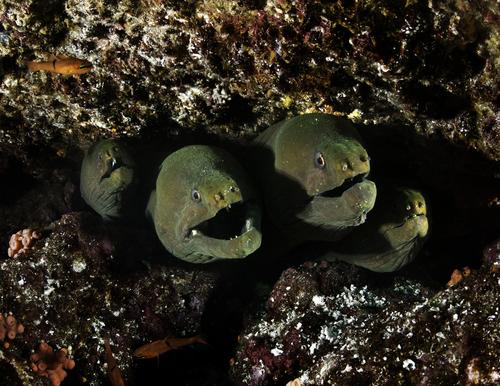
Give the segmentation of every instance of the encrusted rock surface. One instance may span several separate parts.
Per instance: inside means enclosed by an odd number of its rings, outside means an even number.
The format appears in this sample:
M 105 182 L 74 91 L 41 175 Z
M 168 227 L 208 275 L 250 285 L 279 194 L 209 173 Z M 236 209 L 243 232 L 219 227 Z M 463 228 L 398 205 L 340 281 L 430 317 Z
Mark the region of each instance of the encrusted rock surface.
M 345 2 L 269 0 L 139 1 L 65 0 L 48 2 L 40 0 L 1 0 L 0 5 L 0 91 L 4 96 L 0 102 L 0 146 L 20 157 L 28 153 L 31 146 L 44 146 L 47 153 L 87 144 L 99 137 L 120 136 L 146 136 L 159 132 L 170 135 L 192 131 L 249 137 L 287 114 L 315 110 L 327 111 L 347 115 L 361 122 L 404 126 L 406 130 L 466 145 L 495 160 L 500 160 L 498 113 L 499 23 L 495 0 L 476 2 L 461 0 L 433 1 L 415 0 L 401 4 L 390 1 Z M 46 60 L 50 54 L 65 54 L 89 60 L 95 65 L 92 72 L 79 78 L 58 76 L 41 72 L 27 73 L 24 60 Z
M 500 333 L 498 329 L 500 314 L 498 299 L 500 292 L 500 275 L 486 267 L 466 278 L 452 288 L 435 292 L 412 280 L 387 275 L 383 278 L 343 264 L 307 263 L 297 268 L 290 268 L 283 273 L 270 295 L 265 312 L 248 325 L 240 337 L 240 343 L 232 373 L 237 384 L 254 385 L 275 385 L 298 379 L 300 385 L 334 384 L 339 385 L 383 385 L 404 384 L 435 385 L 439 384 L 494 385 L 500 381 L 499 352 Z
M 0 304 L 3 312 L 13 312 L 25 327 L 25 333 L 14 342 L 2 355 L 10 359 L 24 357 L 43 340 L 58 348 L 67 347 L 78 365 L 69 374 L 77 384 L 102 385 L 105 373 L 103 337 L 110 336 L 114 349 L 114 354 L 132 384 L 132 350 L 142 344 L 169 336 L 186 336 L 200 333 L 202 319 L 207 311 L 206 304 L 213 294 L 219 275 L 198 269 L 172 266 L 145 265 L 140 262 L 141 256 L 132 256 L 138 260 L 129 264 L 114 257 L 113 239 L 98 225 L 99 219 L 87 214 L 71 213 L 63 216 L 31 250 L 15 259 L 8 259 L 0 261 Z M 41 384 L 39 379 L 27 370 L 30 377 L 29 385 Z M 148 251 L 143 249 L 146 256 Z

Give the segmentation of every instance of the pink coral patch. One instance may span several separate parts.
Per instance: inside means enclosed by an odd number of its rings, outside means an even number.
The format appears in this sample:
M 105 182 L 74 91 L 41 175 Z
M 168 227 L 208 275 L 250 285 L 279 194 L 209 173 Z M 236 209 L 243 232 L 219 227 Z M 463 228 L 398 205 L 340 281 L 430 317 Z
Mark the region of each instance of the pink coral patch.
M 25 229 L 20 231 L 19 231 L 12 235 L 9 242 L 8 256 L 15 258 L 29 250 L 36 239 L 37 240 L 41 238 L 40 233 L 35 230 L 29 229 Z

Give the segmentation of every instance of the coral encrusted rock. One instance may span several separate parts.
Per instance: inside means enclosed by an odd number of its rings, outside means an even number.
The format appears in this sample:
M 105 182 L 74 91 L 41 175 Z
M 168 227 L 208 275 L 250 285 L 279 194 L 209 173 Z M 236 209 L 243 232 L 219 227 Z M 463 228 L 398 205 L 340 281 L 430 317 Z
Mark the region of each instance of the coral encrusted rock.
M 14 316 L 10 314 L 5 316 L 0 313 L 0 342 L 7 340 L 5 339 L 11 340 L 15 339 L 17 335 L 24 333 L 24 326 L 16 320 Z M 8 348 L 10 343 L 6 342 L 4 344 L 4 348 Z
M 41 342 L 36 353 L 32 354 L 30 359 L 32 363 L 31 366 L 32 370 L 37 374 L 50 380 L 53 386 L 59 386 L 61 383 L 68 375 L 67 370 L 72 370 L 75 366 L 75 361 L 68 357 L 68 349 L 63 348 L 55 352 L 52 347 L 45 342 Z
M 15 259 L 6 259 L 0 262 L 0 309 L 7 307 L 22 321 L 25 328 L 24 334 L 15 342 L 21 352 L 36 348 L 42 338 L 49 344 L 54 343 L 61 347 L 72 347 L 72 357 L 78 364 L 75 377 L 86 384 L 101 385 L 105 376 L 105 369 L 102 365 L 104 357 L 104 339 L 107 335 L 111 337 L 116 358 L 126 377 L 133 383 L 133 349 L 147 342 L 170 336 L 194 335 L 200 332 L 207 301 L 212 297 L 219 275 L 200 269 L 140 262 L 145 256 L 131 256 L 132 261 L 120 260 L 118 251 L 113 248 L 113 243 L 123 244 L 130 235 L 125 233 L 122 240 L 111 239 L 103 235 L 104 231 L 99 218 L 85 213 L 69 213 L 52 225 L 50 234 L 44 239 L 44 243 L 35 244 L 29 254 L 24 254 Z M 19 356 L 10 358 L 6 351 L 5 356 L 12 363 L 20 360 Z M 40 384 L 35 378 L 32 385 Z M 148 251 L 141 246 L 138 251 Z M 123 270 L 128 263 L 131 267 Z
M 397 383 L 416 385 L 455 384 L 496 384 L 500 379 L 499 359 L 498 300 L 500 289 L 500 275 L 485 267 L 465 278 L 454 287 L 434 292 L 411 280 L 395 276 L 380 277 L 359 269 L 341 264 L 308 264 L 286 270 L 271 292 L 265 312 L 251 321 L 240 337 L 240 342 L 232 372 L 235 383 L 243 385 L 266 385 L 285 384 L 292 380 L 301 385 L 350 385 L 354 384 L 387 385 Z
M 304 1 L 208 0 L 187 2 L 183 0 L 155 1 L 151 0 L 106 2 L 99 0 L 78 1 L 2 0 L 0 4 L 0 91 L 5 97 L 0 102 L 0 147 L 12 154 L 25 155 L 33 145 L 46 147 L 52 154 L 86 144 L 99 137 L 120 136 L 144 136 L 158 131 L 171 135 L 187 132 L 210 132 L 233 137 L 250 137 L 287 114 L 317 110 L 347 115 L 362 122 L 394 125 L 404 130 L 465 145 L 495 160 L 500 160 L 498 113 L 499 26 L 496 0 L 478 2 L 455 0 L 394 2 L 389 0 L 353 2 Z M 28 73 L 24 60 L 47 60 L 58 53 L 91 61 L 92 71 L 79 77 L 66 77 L 42 72 Z

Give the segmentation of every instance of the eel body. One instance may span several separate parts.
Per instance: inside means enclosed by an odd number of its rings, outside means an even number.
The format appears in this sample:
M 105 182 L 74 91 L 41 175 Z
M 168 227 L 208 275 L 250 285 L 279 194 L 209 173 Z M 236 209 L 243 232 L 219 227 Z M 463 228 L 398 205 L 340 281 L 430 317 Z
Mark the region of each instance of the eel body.
M 331 261 L 340 260 L 378 272 L 390 272 L 398 270 L 415 259 L 429 233 L 428 207 L 424 196 L 418 191 L 406 188 L 399 188 L 389 192 L 384 192 L 384 197 L 376 205 L 367 223 L 357 229 L 331 249 L 322 259 Z
M 258 195 L 241 165 L 225 150 L 210 146 L 192 145 L 183 148 L 167 156 L 161 165 L 154 190 L 151 194 L 146 212 L 153 222 L 157 234 L 164 247 L 177 258 L 194 263 L 206 263 L 221 259 L 242 259 L 255 251 L 260 247 L 262 235 L 260 230 L 261 212 Z
M 367 179 L 370 168 L 370 159 L 353 125 L 349 121 L 327 114 L 313 113 L 298 116 L 282 121 L 265 130 L 255 141 L 253 160 L 255 167 L 255 175 L 262 189 L 265 208 L 268 219 L 283 237 L 285 242 L 293 246 L 305 241 L 333 241 L 337 240 L 365 221 L 368 213 L 373 207 L 376 199 L 376 184 Z
M 117 140 L 107 139 L 98 142 L 90 147 L 87 151 L 82 162 L 80 177 L 80 186 L 81 194 L 86 203 L 102 216 L 106 220 L 117 220 L 122 219 L 128 215 L 131 211 L 133 203 L 133 198 L 137 187 L 135 162 L 126 146 Z

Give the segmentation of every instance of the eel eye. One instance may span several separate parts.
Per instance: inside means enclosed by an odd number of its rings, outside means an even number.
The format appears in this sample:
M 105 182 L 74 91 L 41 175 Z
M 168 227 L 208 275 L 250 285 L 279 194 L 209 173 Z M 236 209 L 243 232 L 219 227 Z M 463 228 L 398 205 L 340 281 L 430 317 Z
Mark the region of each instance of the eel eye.
M 192 199 L 197 202 L 200 202 L 201 200 L 201 194 L 195 189 L 193 189 L 192 192 Z
M 320 152 L 316 152 L 314 158 L 314 160 L 315 166 L 321 169 L 325 168 L 326 164 L 326 161 L 322 153 Z

